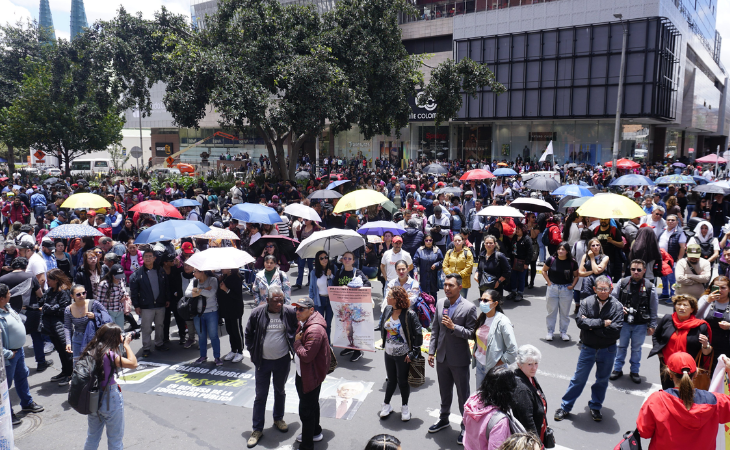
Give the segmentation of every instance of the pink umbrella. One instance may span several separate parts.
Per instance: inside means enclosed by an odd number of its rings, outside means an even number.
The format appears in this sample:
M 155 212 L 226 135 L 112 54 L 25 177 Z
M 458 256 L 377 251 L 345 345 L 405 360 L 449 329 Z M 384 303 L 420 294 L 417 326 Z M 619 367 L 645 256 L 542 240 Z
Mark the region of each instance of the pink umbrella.
M 460 179 L 461 181 L 468 180 L 479 180 L 491 178 L 496 178 L 492 173 L 486 170 L 482 169 L 474 169 L 464 173 Z
M 701 158 L 696 159 L 696 162 L 703 163 L 727 163 L 727 160 L 721 157 L 720 157 L 716 154 L 711 154 L 705 156 Z
M 182 219 L 182 216 L 175 206 L 163 201 L 155 200 L 148 200 L 150 201 L 145 201 L 138 204 L 129 209 L 129 211 L 151 214 L 175 218 Z

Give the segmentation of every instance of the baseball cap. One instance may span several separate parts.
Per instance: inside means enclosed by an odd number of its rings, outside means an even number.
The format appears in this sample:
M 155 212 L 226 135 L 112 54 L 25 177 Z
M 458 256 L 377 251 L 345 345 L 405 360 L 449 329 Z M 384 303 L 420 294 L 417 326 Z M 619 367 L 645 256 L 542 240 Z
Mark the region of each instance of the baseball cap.
M 188 242 L 184 242 L 182 245 L 182 252 L 186 254 L 192 254 L 194 253 L 194 249 L 192 243 Z
M 701 255 L 701 248 L 699 244 L 691 244 L 687 246 L 687 256 L 690 257 L 700 257 Z
M 26 240 L 22 240 L 21 242 L 17 244 L 17 248 L 24 249 L 32 249 L 34 248 L 34 244 Z
M 41 245 L 44 247 L 54 247 L 54 245 L 53 241 L 47 239 L 43 239 L 45 240 L 42 240 Z
M 292 306 L 298 306 L 308 308 L 312 308 L 314 307 L 314 303 L 312 299 L 306 298 L 304 298 L 292 303 Z
M 120 279 L 124 277 L 125 276 L 123 267 L 119 264 L 114 264 L 110 269 L 110 271 L 113 275 L 116 278 Z
M 671 355 L 666 361 L 667 366 L 673 373 L 681 374 L 685 371 L 687 371 L 691 374 L 696 372 L 697 368 L 694 358 L 685 352 L 676 352 Z
M 473 191 L 469 190 L 470 191 L 466 191 L 464 194 L 465 196 L 468 195 L 472 195 L 473 197 L 474 193 L 473 195 Z
M 91 216 L 92 217 L 96 215 L 98 213 L 94 210 L 90 210 L 87 212 L 87 216 Z
M 394 243 L 398 242 L 402 243 L 403 241 L 403 239 L 399 236 L 395 236 L 394 238 L 393 236 L 392 242 Z

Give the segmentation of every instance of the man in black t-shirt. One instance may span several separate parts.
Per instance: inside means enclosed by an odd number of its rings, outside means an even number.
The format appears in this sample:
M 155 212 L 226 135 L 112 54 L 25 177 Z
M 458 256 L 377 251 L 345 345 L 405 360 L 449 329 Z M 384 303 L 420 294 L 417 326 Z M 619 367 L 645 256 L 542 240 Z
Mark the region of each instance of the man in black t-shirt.
M 601 242 L 603 253 L 610 258 L 610 273 L 612 280 L 621 280 L 623 272 L 622 264 L 623 234 L 619 228 L 611 225 L 610 219 L 600 219 L 600 225 L 593 230 L 594 236 Z

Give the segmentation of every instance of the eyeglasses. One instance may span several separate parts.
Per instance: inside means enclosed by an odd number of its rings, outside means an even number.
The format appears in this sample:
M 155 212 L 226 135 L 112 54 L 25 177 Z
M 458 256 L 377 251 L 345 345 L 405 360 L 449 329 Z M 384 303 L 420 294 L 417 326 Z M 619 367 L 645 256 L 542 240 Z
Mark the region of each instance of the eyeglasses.
M 274 248 L 274 246 L 272 245 L 267 245 L 264 247 L 268 249 L 269 248 Z
M 631 272 L 641 272 L 645 269 L 641 268 L 630 268 Z
M 345 260 L 352 260 L 355 258 L 351 257 L 343 257 L 340 259 Z
M 322 256 L 318 259 L 322 261 L 323 260 L 328 260 L 328 257 L 324 256 Z
M 433 242 L 433 239 L 425 239 L 424 242 Z
M 74 294 L 77 297 L 85 296 L 86 295 L 86 291 L 82 291 L 84 292 L 78 292 Z
M 298 307 L 295 307 L 297 312 L 303 312 L 309 309 L 310 308 L 305 307 L 301 307 L 297 306 Z
M 273 297 L 269 299 L 269 300 L 274 303 L 284 303 L 284 298 L 281 298 Z

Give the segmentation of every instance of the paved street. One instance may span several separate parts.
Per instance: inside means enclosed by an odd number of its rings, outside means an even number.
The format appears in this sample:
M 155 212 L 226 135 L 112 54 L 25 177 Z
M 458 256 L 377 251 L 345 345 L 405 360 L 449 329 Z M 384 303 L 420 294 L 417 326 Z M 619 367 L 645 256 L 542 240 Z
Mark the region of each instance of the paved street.
M 587 405 L 590 395 L 589 386 L 581 395 L 569 419 L 556 423 L 552 418 L 576 366 L 578 330 L 573 321 L 569 329 L 571 342 L 562 342 L 557 334 L 554 341 L 546 343 L 544 281 L 539 275 L 535 290 L 526 290 L 525 302 L 504 304 L 505 312 L 514 324 L 519 345 L 530 343 L 540 349 L 543 355 L 538 378 L 547 396 L 549 425 L 554 428 L 559 449 L 583 449 L 612 448 L 619 440 L 622 433 L 633 428 L 639 408 L 650 393 L 659 388 L 658 363 L 656 357 L 642 363 L 641 374 L 646 380 L 638 386 L 626 376 L 610 384 L 601 423 L 592 422 Z M 409 404 L 413 418 L 408 422 L 400 421 L 400 397 L 397 390 L 392 402 L 395 412 L 386 420 L 380 420 L 378 416 L 385 387 L 385 372 L 382 353 L 368 354 L 353 364 L 342 357 L 338 358 L 340 366 L 332 375 L 350 380 L 373 381 L 373 389 L 351 421 L 322 418 L 325 439 L 315 446 L 319 449 L 361 449 L 372 435 L 385 432 L 396 436 L 404 443 L 403 450 L 422 449 L 459 448 L 456 443 L 459 419 L 455 396 L 452 412 L 452 428 L 431 435 L 426 430 L 438 417 L 439 399 L 435 370 L 427 366 L 427 382 L 412 392 Z M 251 430 L 252 410 L 248 408 L 131 392 L 124 392 L 126 413 L 125 449 L 244 449 Z M 47 410 L 37 416 L 25 418 L 23 424 L 16 428 L 16 445 L 20 450 L 41 449 L 48 450 L 81 448 L 86 435 L 86 419 L 68 407 L 65 389 L 48 380 L 59 372 L 60 364 L 56 355 L 51 355 L 56 364 L 44 373 L 36 374 L 29 338 L 25 356 L 31 369 L 30 383 L 33 396 Z M 271 414 L 268 410 L 264 435 L 257 448 L 288 450 L 301 430 L 298 415 L 286 414 L 285 419 L 291 426 L 286 434 L 274 430 Z M 175 362 L 191 361 L 199 355 L 197 349 L 184 350 L 173 334 L 172 350 L 162 358 L 155 354 L 154 361 Z M 225 363 L 224 368 L 235 370 L 252 369 L 250 359 L 246 358 L 242 364 Z M 229 352 L 228 337 L 222 337 L 221 354 Z M 477 299 L 478 288 L 471 287 L 468 300 Z M 294 292 L 294 299 L 306 295 L 306 287 Z M 246 296 L 246 321 L 248 317 L 251 298 Z M 670 307 L 660 305 L 660 314 L 670 313 Z M 141 347 L 138 339 L 132 343 L 135 351 Z M 645 359 L 651 339 L 647 338 L 644 353 Z M 13 390 L 13 400 L 17 412 L 18 402 Z M 376 282 L 372 291 L 379 292 L 380 285 Z M 101 449 L 107 448 L 103 439 Z M 381 297 L 376 294 L 376 305 Z M 623 372 L 628 375 L 628 365 Z

